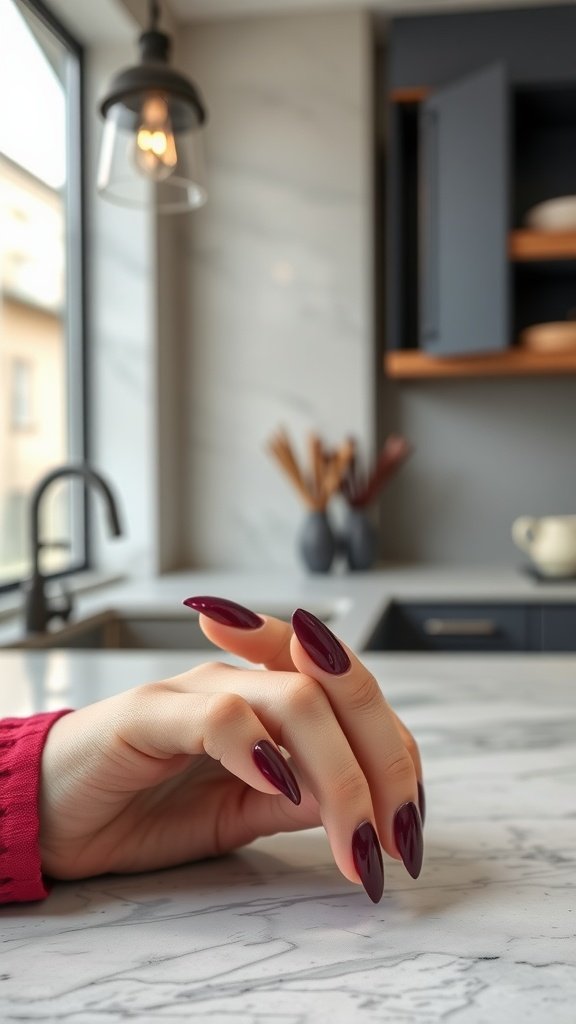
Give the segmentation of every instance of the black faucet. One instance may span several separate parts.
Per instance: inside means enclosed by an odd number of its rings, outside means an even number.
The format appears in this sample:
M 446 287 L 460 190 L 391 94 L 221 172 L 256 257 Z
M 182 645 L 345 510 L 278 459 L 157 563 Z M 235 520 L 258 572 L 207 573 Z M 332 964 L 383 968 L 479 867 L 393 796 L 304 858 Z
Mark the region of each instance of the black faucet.
M 122 532 L 115 499 L 107 483 L 98 472 L 85 463 L 60 466 L 47 474 L 36 484 L 31 497 L 31 516 L 30 521 L 33 570 L 31 579 L 24 585 L 25 595 L 25 626 L 28 633 L 45 631 L 50 620 L 57 617 L 67 620 L 71 614 L 72 606 L 70 596 L 65 596 L 64 604 L 50 608 L 45 592 L 45 579 L 40 570 L 40 552 L 42 548 L 62 546 L 62 542 L 39 541 L 40 506 L 43 496 L 53 482 L 64 477 L 79 477 L 100 491 L 107 505 L 108 517 L 111 533 L 115 536 L 120 536 Z

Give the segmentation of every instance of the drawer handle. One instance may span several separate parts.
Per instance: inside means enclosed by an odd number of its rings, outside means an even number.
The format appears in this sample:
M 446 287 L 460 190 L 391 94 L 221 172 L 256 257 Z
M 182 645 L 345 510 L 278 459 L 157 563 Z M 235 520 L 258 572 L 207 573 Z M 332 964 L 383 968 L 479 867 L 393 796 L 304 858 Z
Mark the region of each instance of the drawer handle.
M 449 619 L 431 618 L 424 621 L 424 633 L 429 636 L 452 636 L 463 637 L 494 636 L 497 631 L 497 626 L 494 621 L 487 619 Z

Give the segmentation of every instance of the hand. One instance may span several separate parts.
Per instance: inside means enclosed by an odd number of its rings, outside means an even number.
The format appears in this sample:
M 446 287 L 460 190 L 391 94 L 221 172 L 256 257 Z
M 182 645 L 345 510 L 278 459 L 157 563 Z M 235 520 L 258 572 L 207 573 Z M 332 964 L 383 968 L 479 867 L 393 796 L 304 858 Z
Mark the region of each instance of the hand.
M 382 887 L 381 857 L 374 826 L 386 851 L 402 859 L 416 876 L 421 862 L 420 819 L 415 807 L 421 770 L 416 744 L 386 703 L 372 675 L 315 617 L 299 611 L 293 620 L 298 637 L 287 623 L 257 616 L 221 599 L 194 599 L 211 617 L 200 615 L 201 628 L 214 643 L 253 662 L 264 663 L 265 669 L 238 669 L 219 663 L 208 663 L 179 676 L 136 688 L 62 717 L 51 728 L 43 754 L 40 814 L 42 869 L 54 878 L 78 878 L 106 872 L 132 872 L 154 869 L 225 853 L 264 835 L 324 824 L 339 868 L 350 881 L 362 881 L 372 899 L 379 899 Z M 314 629 L 336 654 L 336 664 L 319 666 L 325 647 L 311 657 Z M 222 623 L 222 611 L 236 615 L 235 626 Z M 279 746 L 290 753 L 290 761 L 283 760 Z

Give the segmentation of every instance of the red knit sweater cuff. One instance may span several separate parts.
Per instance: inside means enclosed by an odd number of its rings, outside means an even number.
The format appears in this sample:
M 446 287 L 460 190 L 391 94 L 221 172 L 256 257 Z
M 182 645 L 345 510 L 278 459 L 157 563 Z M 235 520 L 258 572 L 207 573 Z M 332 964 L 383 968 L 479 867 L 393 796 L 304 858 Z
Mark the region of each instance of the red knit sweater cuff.
M 61 710 L 56 712 L 42 713 L 24 719 L 10 718 L 0 720 L 0 903 L 37 900 L 46 897 L 49 887 L 42 876 L 39 843 L 39 796 L 41 757 L 48 732 L 55 721 L 68 712 Z

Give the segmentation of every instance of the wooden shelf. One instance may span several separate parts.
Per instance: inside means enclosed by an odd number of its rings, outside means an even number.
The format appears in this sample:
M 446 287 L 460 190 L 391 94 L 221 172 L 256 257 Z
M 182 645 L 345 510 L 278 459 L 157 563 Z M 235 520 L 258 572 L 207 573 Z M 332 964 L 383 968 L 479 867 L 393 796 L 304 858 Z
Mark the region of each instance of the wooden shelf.
M 509 255 L 512 260 L 519 261 L 560 260 L 576 259 L 576 232 L 546 232 L 530 230 L 518 230 L 510 233 L 509 244 Z
M 524 351 L 516 347 L 501 353 L 464 357 L 434 357 L 416 350 L 401 350 L 388 352 L 384 358 L 385 373 L 389 378 L 406 380 L 413 379 L 452 378 L 557 375 L 576 374 L 576 353 L 551 355 Z
M 406 104 L 416 104 L 421 102 L 431 95 L 432 91 L 431 87 L 427 86 L 416 86 L 412 87 L 405 87 L 393 89 L 389 95 L 391 103 Z

